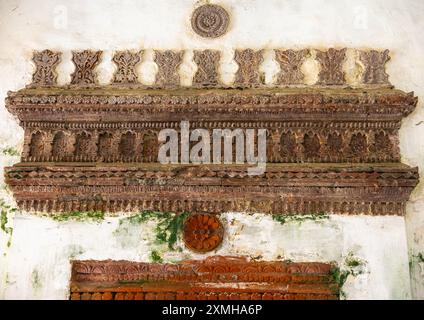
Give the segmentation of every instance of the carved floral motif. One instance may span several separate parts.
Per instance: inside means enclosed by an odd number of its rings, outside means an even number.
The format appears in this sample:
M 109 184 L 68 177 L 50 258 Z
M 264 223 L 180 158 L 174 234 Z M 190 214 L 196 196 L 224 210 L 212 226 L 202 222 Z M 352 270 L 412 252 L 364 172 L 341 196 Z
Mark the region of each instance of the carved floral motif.
M 73 56 L 72 59 L 75 66 L 75 70 L 71 77 L 71 84 L 78 85 L 86 85 L 95 84 L 96 80 L 96 76 L 95 75 L 94 70 L 100 61 L 100 56 L 101 58 L 102 51 L 96 51 L 94 52 L 89 50 L 85 50 L 80 52 L 73 52 Z
M 234 85 L 240 87 L 252 87 L 259 86 L 262 82 L 261 75 L 259 69 L 259 67 L 263 60 L 263 50 L 257 51 L 250 49 L 246 49 L 244 50 L 236 50 L 234 59 L 237 63 L 239 67 L 236 73 L 235 78 Z
M 201 252 L 206 252 L 211 251 L 215 249 L 219 246 L 222 241 L 223 235 L 223 227 L 217 216 L 213 215 L 205 214 L 193 214 L 186 218 L 183 229 L 183 236 L 184 242 L 188 248 L 194 251 Z
M 367 51 L 369 52 L 363 51 L 360 52 L 360 59 L 363 63 L 365 67 L 362 77 L 362 82 L 365 84 L 372 84 L 389 85 L 388 77 L 389 77 L 385 70 L 385 66 L 386 62 L 390 60 L 389 54 L 389 50 L 379 51 L 373 50 Z
M 58 52 L 54 52 L 50 50 L 45 50 L 40 52 L 35 52 L 33 56 L 33 62 L 35 63 L 36 69 L 33 75 L 31 85 L 36 87 L 37 86 L 52 86 L 56 85 L 57 73 L 56 75 L 55 68 L 60 63 L 60 58 L 62 54 Z
M 127 85 L 130 84 L 136 84 L 138 78 L 137 74 L 136 69 L 137 64 L 141 61 L 141 52 L 133 53 L 129 51 L 117 51 L 113 57 L 113 62 L 117 65 L 117 69 L 114 75 L 113 80 L 113 84 Z
M 221 55 L 219 51 L 209 50 L 204 50 L 202 51 L 194 51 L 194 61 L 197 65 L 197 70 L 193 80 L 193 86 L 202 87 L 212 87 L 218 85 L 219 81 L 218 76 L 218 70 L 220 57 Z
M 318 84 L 323 85 L 341 85 L 345 83 L 344 73 L 343 68 L 343 63 L 345 59 L 346 53 L 346 48 L 338 50 L 331 48 L 326 51 L 317 51 L 316 57 L 319 62 L 321 66 L 321 69 L 318 76 L 319 77 Z
M 290 85 L 303 84 L 304 75 L 301 70 L 301 67 L 304 61 L 309 54 L 308 48 L 303 50 L 275 50 L 276 60 L 279 64 L 281 69 L 277 77 L 276 83 L 282 85 Z
M 184 52 L 182 51 L 175 52 L 175 51 L 168 50 L 166 51 L 155 51 L 155 61 L 158 66 L 158 72 L 156 78 L 155 85 L 167 87 L 168 86 L 178 86 L 180 83 L 180 77 L 178 71 L 178 69 L 182 62 Z

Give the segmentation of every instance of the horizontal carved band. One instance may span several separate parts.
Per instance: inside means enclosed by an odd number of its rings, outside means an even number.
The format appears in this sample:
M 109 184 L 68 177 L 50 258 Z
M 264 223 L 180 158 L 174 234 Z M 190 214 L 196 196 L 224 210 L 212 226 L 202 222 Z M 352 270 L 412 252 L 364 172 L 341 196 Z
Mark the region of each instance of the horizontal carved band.
M 337 299 L 339 288 L 331 274 L 332 265 L 323 263 L 294 263 L 274 261 L 269 262 L 259 261 L 255 262 L 242 257 L 229 257 L 216 256 L 201 260 L 189 260 L 174 264 L 161 264 L 123 261 L 77 261 L 73 263 L 71 283 L 71 299 L 79 300 L 123 299 L 139 300 L 162 299 L 170 300 L 179 299 L 270 299 Z
M 57 212 L 80 210 L 99 210 L 111 212 L 146 210 L 217 213 L 229 211 L 258 212 L 277 214 L 306 214 L 322 212 L 341 214 L 404 215 L 406 202 L 418 179 L 417 169 L 397 164 L 388 164 L 380 166 L 373 166 L 362 164 L 355 166 L 330 164 L 304 165 L 268 165 L 266 173 L 260 176 L 248 176 L 246 166 L 167 166 L 148 164 L 135 167 L 125 166 L 50 166 L 42 163 L 31 166 L 22 164 L 17 166 L 6 168 L 6 181 L 13 191 L 19 206 L 26 210 Z

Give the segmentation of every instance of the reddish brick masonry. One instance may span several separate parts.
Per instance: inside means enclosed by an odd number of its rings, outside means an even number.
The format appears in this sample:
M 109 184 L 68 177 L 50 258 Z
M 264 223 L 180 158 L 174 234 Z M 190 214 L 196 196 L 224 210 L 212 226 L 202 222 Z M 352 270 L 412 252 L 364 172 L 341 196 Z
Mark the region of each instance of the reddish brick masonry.
M 272 299 L 276 300 L 329 299 L 338 299 L 339 287 L 331 275 L 333 265 L 325 263 L 297 263 L 278 261 L 254 261 L 244 257 L 212 256 L 202 260 L 189 260 L 174 264 L 165 264 L 122 261 L 73 261 L 70 295 L 70 299 L 75 300 L 227 300 L 235 299 L 254 300 Z

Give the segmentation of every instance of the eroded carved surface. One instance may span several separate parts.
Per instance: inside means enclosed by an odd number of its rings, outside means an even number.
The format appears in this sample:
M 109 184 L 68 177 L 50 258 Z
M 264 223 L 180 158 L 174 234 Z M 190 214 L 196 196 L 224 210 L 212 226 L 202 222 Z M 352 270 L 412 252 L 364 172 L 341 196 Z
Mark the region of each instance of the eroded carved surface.
M 156 78 L 155 85 L 158 86 L 168 87 L 171 86 L 176 86 L 180 85 L 180 77 L 178 71 L 179 66 L 181 65 L 184 53 L 183 51 L 174 51 L 168 50 L 166 51 L 155 51 L 155 61 L 158 66 L 158 72 Z
M 246 49 L 244 50 L 236 50 L 234 58 L 238 65 L 238 69 L 235 76 L 234 85 L 240 87 L 254 87 L 258 86 L 263 83 L 259 69 L 260 64 L 263 62 L 263 50 L 257 51 L 250 49 Z
M 387 85 L 391 85 L 388 79 L 388 75 L 385 70 L 385 66 L 386 62 L 390 60 L 389 54 L 389 50 L 379 51 L 371 50 L 367 52 L 364 51 L 360 52 L 360 59 L 364 65 L 365 69 L 362 76 L 362 82 L 365 84 L 372 84 Z
M 59 64 L 60 60 L 62 54 L 58 52 L 54 52 L 50 50 L 46 50 L 39 52 L 35 52 L 33 56 L 33 62 L 35 63 L 36 69 L 33 75 L 32 80 L 31 86 L 35 87 L 40 86 L 52 86 L 56 85 L 57 74 L 55 70 L 56 66 Z
M 304 76 L 301 70 L 301 67 L 304 61 L 309 54 L 308 48 L 303 50 L 275 50 L 276 61 L 279 63 L 281 69 L 278 75 L 276 83 L 278 85 L 294 85 L 303 84 Z
M 318 84 L 323 85 L 340 85 L 345 84 L 345 80 L 343 68 L 343 63 L 345 59 L 346 53 L 346 48 L 338 50 L 331 48 L 326 51 L 317 51 L 316 57 L 320 64 L 321 68 L 318 77 L 319 77 Z
M 218 72 L 219 62 L 221 55 L 219 51 L 211 50 L 205 50 L 201 51 L 194 51 L 194 61 L 197 65 L 197 70 L 194 77 L 193 82 L 193 86 L 198 87 L 210 87 L 217 86 L 219 82 L 218 76 Z
M 77 261 L 73 263 L 70 293 L 70 299 L 77 300 L 154 300 L 219 299 L 223 300 L 230 299 L 256 300 L 271 299 L 287 300 L 292 299 L 338 299 L 339 288 L 331 274 L 333 265 L 322 263 L 295 263 L 275 261 L 252 261 L 243 257 L 232 257 L 214 256 L 201 260 L 188 260 L 173 264 L 162 264 L 121 261 Z
M 112 61 L 116 64 L 117 68 L 113 78 L 113 83 L 115 84 L 124 85 L 135 84 L 138 82 L 138 78 L 137 74 L 136 69 L 137 64 L 141 61 L 141 52 L 136 53 L 128 51 L 119 51 L 114 54 Z
M 230 19 L 229 15 L 226 10 L 222 7 L 217 5 L 207 4 L 208 5 L 203 5 L 195 9 L 192 15 L 191 22 L 192 27 L 194 31 L 198 34 L 203 37 L 212 38 L 216 38 L 223 35 L 227 31 Z
M 89 50 L 85 50 L 80 52 L 73 52 L 72 60 L 75 66 L 75 70 L 71 77 L 71 84 L 78 85 L 91 85 L 96 83 L 96 75 L 94 70 L 100 61 L 100 56 L 101 58 L 102 51 L 96 51 L 94 52 Z

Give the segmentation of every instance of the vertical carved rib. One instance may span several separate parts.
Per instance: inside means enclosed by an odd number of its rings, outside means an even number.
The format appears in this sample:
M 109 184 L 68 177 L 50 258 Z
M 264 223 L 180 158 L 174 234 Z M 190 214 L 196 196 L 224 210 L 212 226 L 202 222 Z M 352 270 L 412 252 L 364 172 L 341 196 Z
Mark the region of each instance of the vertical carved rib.
M 182 62 L 184 51 L 175 51 L 167 50 L 165 51 L 155 51 L 155 61 L 158 67 L 158 72 L 156 78 L 155 85 L 167 87 L 168 86 L 180 86 L 180 77 L 178 71 L 178 69 Z
M 45 50 L 40 52 L 35 52 L 33 56 L 33 62 L 35 63 L 36 69 L 32 77 L 32 81 L 31 86 L 37 87 L 44 86 L 52 86 L 56 85 L 57 74 L 55 70 L 56 66 L 60 63 L 61 53 L 50 51 L 52 50 Z
M 281 69 L 277 77 L 277 85 L 290 85 L 303 84 L 304 76 L 301 70 L 301 67 L 305 59 L 309 53 L 309 49 L 294 51 L 296 50 L 275 50 L 276 60 L 279 64 Z
M 212 86 L 217 86 L 219 82 L 218 77 L 218 72 L 219 62 L 221 54 L 219 51 L 209 50 L 202 51 L 194 51 L 194 60 L 198 68 L 193 80 L 193 86 L 204 87 Z
M 261 75 L 259 71 L 259 67 L 263 60 L 263 50 L 257 51 L 250 49 L 244 50 L 236 50 L 234 59 L 237 63 L 239 67 L 236 73 L 235 78 L 234 85 L 242 87 L 253 87 L 257 86 L 261 84 Z
M 320 154 L 320 141 L 317 135 L 312 132 L 309 132 L 304 135 L 304 139 L 302 144 L 304 148 L 304 154 L 306 158 L 314 157 L 318 157 Z
M 80 52 L 73 52 L 73 55 L 72 59 L 75 65 L 75 70 L 72 75 L 71 84 L 82 85 L 95 84 L 96 78 L 94 71 L 95 67 L 97 66 L 100 61 L 100 57 L 103 51 L 96 51 L 94 52 L 89 50 L 85 50 Z
M 381 51 L 372 50 L 368 52 L 360 51 L 360 60 L 364 63 L 365 68 L 364 72 L 362 76 L 362 82 L 365 84 L 380 84 L 387 85 L 391 83 L 388 80 L 388 75 L 385 70 L 385 66 L 386 62 L 390 60 L 389 54 L 389 50 Z
M 45 140 L 45 136 L 41 131 L 37 131 L 32 134 L 31 139 L 29 151 L 29 157 L 34 161 L 35 161 L 40 158 L 42 158 L 45 154 L 45 143 L 44 145 Z
M 68 144 L 66 136 L 64 132 L 60 131 L 54 135 L 54 137 L 52 143 L 52 156 L 53 158 L 61 160 L 65 158 L 68 154 Z
M 113 80 L 113 84 L 135 84 L 138 82 L 137 79 L 136 65 L 141 61 L 141 52 L 133 53 L 129 51 L 119 51 L 114 54 L 112 61 L 117 65 L 117 70 L 114 75 Z
M 92 136 L 91 134 L 84 131 L 84 132 L 79 133 L 76 135 L 75 146 L 75 155 L 78 159 L 85 160 L 91 159 L 95 154 L 96 152 L 96 147 L 92 140 Z
M 323 85 L 340 85 L 345 83 L 343 68 L 343 63 L 345 59 L 346 53 L 346 48 L 339 50 L 333 49 L 335 48 L 331 48 L 327 51 L 317 51 L 316 55 L 317 59 L 320 63 L 321 67 L 318 77 L 319 77 L 318 84 Z
M 136 140 L 136 134 L 130 131 L 128 131 L 122 135 L 119 144 L 119 152 L 121 156 L 127 159 L 135 156 Z

